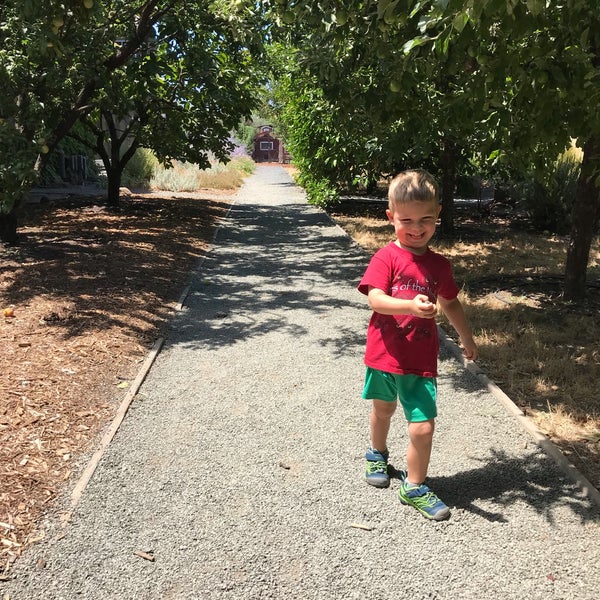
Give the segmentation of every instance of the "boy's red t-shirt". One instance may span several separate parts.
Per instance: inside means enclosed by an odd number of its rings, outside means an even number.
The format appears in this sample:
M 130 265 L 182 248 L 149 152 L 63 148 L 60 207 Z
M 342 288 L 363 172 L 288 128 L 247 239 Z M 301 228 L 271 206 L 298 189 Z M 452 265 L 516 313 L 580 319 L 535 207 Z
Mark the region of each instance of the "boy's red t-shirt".
M 386 372 L 398 374 L 412 374 L 428 377 L 437 377 L 437 360 L 439 349 L 439 342 L 436 321 L 407 315 L 384 315 L 374 311 L 369 322 L 364 362 L 367 366 Z M 459 291 L 453 277 L 451 265 L 448 259 L 428 249 L 424 255 L 416 255 L 393 242 L 377 252 L 372 258 L 358 286 L 358 290 L 366 296 L 370 285 L 395 298 L 412 299 L 418 294 L 426 294 L 434 304 L 439 296 L 448 300 L 454 299 Z

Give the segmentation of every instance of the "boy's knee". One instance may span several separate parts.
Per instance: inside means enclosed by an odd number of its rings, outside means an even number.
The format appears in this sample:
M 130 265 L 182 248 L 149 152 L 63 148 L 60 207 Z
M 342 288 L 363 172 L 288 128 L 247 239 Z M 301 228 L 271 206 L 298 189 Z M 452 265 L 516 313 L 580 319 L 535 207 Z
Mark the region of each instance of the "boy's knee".
M 418 422 L 413 422 L 409 424 L 409 432 L 411 437 L 417 437 L 422 439 L 431 438 L 433 435 L 435 427 L 435 423 L 433 419 L 428 421 Z
M 397 406 L 397 402 L 389 402 L 374 400 L 372 405 L 372 409 L 377 418 L 387 419 L 391 417 L 394 413 Z

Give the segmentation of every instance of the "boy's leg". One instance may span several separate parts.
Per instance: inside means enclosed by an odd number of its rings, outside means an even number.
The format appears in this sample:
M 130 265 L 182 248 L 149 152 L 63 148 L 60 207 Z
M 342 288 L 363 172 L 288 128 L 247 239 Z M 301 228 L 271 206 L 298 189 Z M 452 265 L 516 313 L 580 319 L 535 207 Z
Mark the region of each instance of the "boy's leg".
M 435 422 L 432 418 L 431 420 L 421 422 L 413 422 L 408 424 L 409 439 L 409 443 L 407 451 L 407 479 L 414 484 L 420 484 L 425 481 L 430 460 Z
M 387 439 L 390 427 L 392 417 L 397 407 L 397 402 L 389 402 L 378 400 L 373 400 L 370 416 L 370 431 L 372 447 L 377 450 L 382 452 L 387 450 Z
M 396 408 L 397 402 L 387 402 L 379 400 L 373 400 L 370 416 L 370 430 L 372 447 L 368 449 L 365 456 L 367 463 L 365 477 L 367 483 L 376 487 L 388 487 L 390 483 L 390 479 L 388 471 L 388 462 L 389 454 L 387 450 L 387 438 L 390 427 L 391 420 Z
M 407 460 L 408 474 L 399 491 L 399 498 L 405 504 L 409 504 L 416 508 L 427 518 L 435 520 L 442 520 L 450 517 L 450 509 L 424 484 L 430 460 L 435 423 L 432 419 L 427 421 L 409 423 L 409 444 L 407 452 Z

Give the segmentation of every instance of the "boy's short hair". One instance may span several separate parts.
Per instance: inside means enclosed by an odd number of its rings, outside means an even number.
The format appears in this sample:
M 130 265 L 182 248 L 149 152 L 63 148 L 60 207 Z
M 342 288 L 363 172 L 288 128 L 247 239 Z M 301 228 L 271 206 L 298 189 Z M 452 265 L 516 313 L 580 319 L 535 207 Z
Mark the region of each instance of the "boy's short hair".
M 402 172 L 395 176 L 390 183 L 388 191 L 388 199 L 390 210 L 394 204 L 400 204 L 413 201 L 419 201 L 423 202 L 432 201 L 439 202 L 439 187 L 434 177 L 427 171 L 423 169 L 414 169 Z

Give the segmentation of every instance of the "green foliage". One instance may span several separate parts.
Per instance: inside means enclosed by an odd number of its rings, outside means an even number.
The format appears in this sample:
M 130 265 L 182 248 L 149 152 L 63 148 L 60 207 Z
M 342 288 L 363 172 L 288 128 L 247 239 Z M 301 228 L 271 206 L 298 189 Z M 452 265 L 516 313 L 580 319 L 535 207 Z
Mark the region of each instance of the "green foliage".
M 342 16 L 337 2 L 318 3 L 324 18 L 316 24 L 309 13 L 318 10 L 314 2 L 304 2 L 294 6 L 298 14 L 293 30 L 287 30 L 289 40 L 296 44 L 296 54 L 287 63 L 279 57 L 278 66 L 287 87 L 279 99 L 281 119 L 286 125 L 287 142 L 296 163 L 303 172 L 308 171 L 317 182 L 327 180 L 332 187 L 354 189 L 358 186 L 369 187 L 382 176 L 392 175 L 402 168 L 424 166 L 437 173 L 441 170 L 444 141 L 455 150 L 454 162 L 457 166 L 469 156 L 468 147 L 485 136 L 477 127 L 477 119 L 481 114 L 481 101 L 473 93 L 475 86 L 469 70 L 457 68 L 460 48 L 449 58 L 418 55 L 416 48 L 409 53 L 400 51 L 406 40 L 420 31 L 417 12 L 409 18 L 397 6 L 398 2 L 351 2 Z
M 248 154 L 251 155 L 254 149 L 254 140 L 256 133 L 256 126 L 250 124 L 244 123 L 240 123 L 235 130 L 236 136 Z
M 146 148 L 137 148 L 133 156 L 128 162 L 123 170 L 121 182 L 124 186 L 132 188 L 149 188 L 151 180 L 159 164 L 158 160 L 151 150 Z
M 593 225 L 600 213 L 600 58 L 600 16 L 596 2 L 585 0 L 546 1 L 489 0 L 481 3 L 470 0 L 348 0 L 342 9 L 336 0 L 307 0 L 300 2 L 277 2 L 273 5 L 275 34 L 297 49 L 296 63 L 301 77 L 321 91 L 341 120 L 353 118 L 357 106 L 363 108 L 376 148 L 394 148 L 409 166 L 429 165 L 443 175 L 444 207 L 452 209 L 450 194 L 456 176 L 473 156 L 481 157 L 482 172 L 493 170 L 541 172 L 574 137 L 585 153 L 573 208 L 572 236 L 565 271 L 565 298 L 582 296 Z M 558 181 L 544 181 L 544 193 L 532 193 L 536 207 L 548 201 L 559 207 L 565 195 L 563 182 L 572 180 L 570 171 L 564 167 L 551 171 Z M 308 166 L 317 174 L 329 156 L 316 154 Z M 384 126 L 401 135 L 391 146 Z M 442 211 L 442 230 L 448 217 L 452 211 Z M 346 161 L 341 152 L 334 157 L 339 164 Z M 386 160 L 382 152 L 374 162 L 381 164 Z M 540 221 L 548 222 L 552 208 Z M 338 144 L 340 151 L 351 146 Z
M 530 213 L 534 226 L 540 230 L 561 234 L 567 234 L 571 228 L 571 214 L 577 187 L 581 164 L 581 156 L 572 148 L 565 152 L 540 176 L 532 177 L 524 183 L 517 186 L 516 191 L 520 198 L 523 205 Z
M 247 157 L 236 157 L 230 160 L 227 165 L 230 170 L 235 170 L 245 175 L 249 175 L 253 173 L 256 167 L 256 165 L 250 157 L 246 156 Z
M 0 151 L 0 195 L 0 214 L 6 214 L 12 211 L 16 204 L 22 199 L 25 192 L 33 183 L 35 179 L 35 174 L 33 168 L 37 154 L 31 143 L 26 140 L 15 135 L 11 126 L 0 125 L 0 148 L 11 149 L 10 160 L 8 160 L 8 151 Z
M 82 2 L 70 2 L 31 0 L 5 0 L 0 7 L 0 165 L 0 201 L 3 212 L 8 212 L 25 197 L 27 188 L 35 182 L 62 136 L 65 115 L 81 90 L 86 78 L 97 78 L 108 53 L 100 51 L 101 45 L 113 49 L 108 27 L 98 27 L 94 20 L 95 10 L 89 11 Z
M 307 70 L 343 118 L 352 118 L 352 112 L 359 104 L 370 118 L 368 129 L 376 132 L 380 148 L 390 148 L 389 137 L 382 129 L 382 125 L 401 133 L 402 147 L 395 146 L 410 164 L 437 163 L 441 137 L 450 140 L 461 151 L 455 158 L 463 160 L 475 154 L 518 166 L 532 162 L 542 165 L 557 154 L 572 135 L 585 136 L 600 128 L 600 113 L 594 109 L 598 104 L 600 28 L 597 13 L 589 0 L 573 0 L 558 4 L 535 0 L 524 2 L 421 1 L 367 0 L 345 2 L 341 19 L 339 3 L 332 0 L 307 0 L 303 2 L 277 4 L 275 10 L 281 24 L 279 34 L 298 49 L 296 63 Z M 291 9 L 295 16 L 293 26 L 286 27 L 283 13 Z M 377 162 L 388 158 L 382 152 Z
M 301 173 L 297 181 L 305 188 L 309 202 L 324 207 L 336 199 L 339 177 L 347 177 L 350 171 L 344 169 L 338 159 L 340 155 L 339 146 L 343 136 L 337 127 L 333 112 L 317 90 L 308 90 L 303 94 L 289 96 L 288 101 L 280 116 L 286 132 L 286 144 L 294 159 L 294 163 Z M 282 87 L 280 91 L 280 97 L 290 90 Z
M 272 90 L 272 105 L 279 131 L 301 175 L 298 181 L 305 187 L 309 202 L 324 206 L 336 202 L 341 190 L 350 190 L 366 184 L 378 177 L 381 165 L 377 130 L 368 116 L 366 107 L 359 104 L 355 105 L 349 114 L 340 110 L 339 105 L 330 98 L 314 76 L 299 64 L 297 53 L 275 44 L 270 50 L 271 64 L 276 77 Z
M 109 178 L 109 202 L 117 202 L 117 181 L 122 165 L 126 164 L 137 143 L 151 148 L 160 162 L 168 165 L 173 161 L 193 163 L 203 168 L 210 165 L 209 155 L 223 161 L 227 160 L 233 145 L 230 135 L 242 118 L 248 117 L 255 102 L 259 77 L 253 61 L 260 53 L 260 46 L 245 29 L 257 30 L 258 17 L 243 9 L 245 4 L 195 2 L 171 11 L 158 21 L 155 34 L 148 42 L 145 53 L 133 56 L 123 69 L 111 73 L 94 108 L 84 122 L 96 138 L 95 147 L 103 161 Z M 248 45 L 240 43 L 244 38 Z
M 319 206 L 324 208 L 333 206 L 340 201 L 338 188 L 325 178 L 318 179 L 307 173 L 298 175 L 297 183 L 302 186 L 305 190 L 308 202 L 314 205 Z
M 117 132 L 103 133 L 100 126 L 102 113 L 134 118 L 129 133 L 141 145 L 152 148 L 161 162 L 177 159 L 208 165 L 208 153 L 226 160 L 229 148 L 226 140 L 239 121 L 251 113 L 260 77 L 253 61 L 261 55 L 265 30 L 262 12 L 253 10 L 254 4 L 249 0 L 239 0 L 233 3 L 222 0 L 143 0 L 133 5 L 127 0 L 88 3 L 59 0 L 5 0 L 0 7 L 0 192 L 1 210 L 8 211 L 17 203 L 45 165 L 57 145 L 71 130 L 77 119 L 87 119 L 97 151 L 119 143 Z

